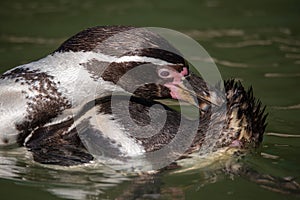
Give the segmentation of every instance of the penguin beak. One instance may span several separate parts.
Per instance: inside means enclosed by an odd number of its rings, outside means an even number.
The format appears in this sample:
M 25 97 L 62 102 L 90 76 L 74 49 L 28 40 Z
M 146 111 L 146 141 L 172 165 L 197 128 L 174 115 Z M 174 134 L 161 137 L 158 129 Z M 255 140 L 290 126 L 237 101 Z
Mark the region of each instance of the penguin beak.
M 183 83 L 184 82 L 179 82 L 175 84 L 173 83 L 167 83 L 163 85 L 169 88 L 171 97 L 174 99 L 176 99 L 184 101 L 188 103 L 197 107 L 199 107 L 199 106 L 196 99 L 197 99 L 197 95 L 192 91 L 186 87 Z
M 208 94 L 207 96 L 205 92 L 196 93 L 193 89 L 190 84 L 193 84 L 193 82 L 189 82 L 186 78 L 190 77 L 189 73 L 186 67 L 185 66 L 181 72 L 173 71 L 175 72 L 171 73 L 173 78 L 172 82 L 168 82 L 163 85 L 168 88 L 170 90 L 170 94 L 172 98 L 186 102 L 191 105 L 193 105 L 200 109 L 204 111 L 208 109 L 211 105 L 218 105 L 213 102 L 214 101 Z M 198 85 L 192 85 L 194 87 Z M 188 84 L 185 83 L 190 83 Z
M 184 85 L 184 82 L 185 78 L 188 74 L 189 73 L 187 68 L 185 66 L 181 72 L 173 71 L 171 74 L 173 78 L 172 82 L 168 82 L 163 85 L 168 88 L 170 90 L 170 94 L 172 98 L 172 99 L 176 99 L 184 101 L 192 105 L 194 105 L 198 107 L 196 97 L 195 99 L 195 94 Z
M 192 89 L 188 88 L 184 83 L 184 79 L 182 79 L 182 81 L 176 83 L 172 82 L 164 84 L 164 86 L 166 86 L 171 91 L 170 94 L 173 99 L 176 99 L 181 100 L 188 103 L 188 104 L 193 105 L 200 109 L 201 110 L 206 111 L 211 105 L 218 106 L 219 106 L 219 103 L 215 102 L 209 95 L 205 96 L 205 93 L 197 93 Z
M 205 96 L 204 93 L 200 94 L 195 92 L 195 91 L 188 89 L 183 83 L 178 85 L 179 89 L 179 93 L 182 94 L 181 97 L 182 100 L 186 101 L 191 104 L 195 105 L 199 107 L 198 103 L 205 103 L 211 105 L 219 106 L 220 105 L 216 102 L 212 101 L 212 100 L 209 96 Z M 202 102 L 197 102 L 200 101 Z

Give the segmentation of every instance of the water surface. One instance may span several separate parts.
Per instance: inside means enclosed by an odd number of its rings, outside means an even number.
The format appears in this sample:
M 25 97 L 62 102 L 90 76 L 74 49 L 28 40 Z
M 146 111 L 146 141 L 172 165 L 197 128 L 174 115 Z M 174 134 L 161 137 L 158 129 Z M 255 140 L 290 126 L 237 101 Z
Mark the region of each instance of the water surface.
M 60 0 L 45 1 L 35 0 L 2 0 L 0 4 L 0 52 L 1 64 L 0 73 L 15 66 L 38 59 L 54 51 L 60 43 L 76 32 L 90 26 L 116 24 L 128 25 L 165 27 L 177 30 L 189 35 L 200 43 L 214 59 L 220 70 L 224 79 L 233 77 L 241 80 L 246 87 L 252 85 L 256 96 L 267 106 L 268 118 L 268 125 L 260 153 L 247 156 L 243 161 L 261 174 L 268 174 L 278 177 L 295 177 L 296 181 L 300 182 L 300 162 L 299 158 L 300 136 L 300 94 L 299 90 L 300 80 L 300 11 L 300 2 L 296 0 L 272 0 L 243 2 L 235 0 L 224 1 L 214 0 L 198 1 L 194 0 L 182 1 L 148 1 L 144 0 L 116 1 L 82 1 Z M 221 199 L 295 199 L 295 196 L 282 194 L 261 188 L 259 184 L 237 176 L 233 177 L 225 173 L 216 172 L 218 162 L 211 166 L 182 173 L 165 173 L 151 180 L 139 177 L 129 177 L 113 172 L 109 169 L 92 165 L 71 168 L 56 168 L 43 166 L 31 161 L 31 155 L 22 149 L 0 149 L 0 194 L 2 199 L 112 199 L 123 196 L 133 188 L 139 188 L 141 194 L 149 188 L 162 196 L 150 196 L 144 195 L 144 199 L 150 198 L 173 199 Z

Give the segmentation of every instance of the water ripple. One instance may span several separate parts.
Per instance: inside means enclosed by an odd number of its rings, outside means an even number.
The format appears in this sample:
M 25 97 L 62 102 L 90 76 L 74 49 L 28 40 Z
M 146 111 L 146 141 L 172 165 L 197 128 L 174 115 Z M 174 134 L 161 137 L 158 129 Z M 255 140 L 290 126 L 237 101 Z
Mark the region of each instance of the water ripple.
M 224 60 L 221 60 L 214 58 L 213 59 L 215 63 L 223 65 L 229 67 L 242 68 L 246 68 L 250 66 L 244 63 L 233 62 Z
M 64 39 L 45 38 L 39 37 L 35 37 L 21 36 L 5 35 L 1 35 L 0 38 L 0 40 L 11 43 L 22 43 L 37 44 L 41 45 L 46 44 L 60 44 Z
M 269 153 L 261 152 L 261 156 L 265 158 L 270 159 L 276 160 L 280 158 L 279 156 L 270 154 Z
M 183 33 L 188 35 L 193 38 L 199 39 L 206 38 L 210 38 L 227 37 L 225 36 L 233 37 L 242 36 L 245 34 L 244 30 L 238 29 L 223 29 L 219 30 L 193 30 L 183 31 Z
M 272 41 L 283 44 L 294 46 L 300 46 L 300 41 L 298 40 L 293 39 L 289 38 L 282 38 L 278 37 L 274 37 L 273 36 Z
M 285 106 L 275 106 L 272 108 L 283 110 L 291 110 L 300 109 L 300 104 L 295 104 L 297 105 Z
M 266 73 L 265 72 L 264 77 L 270 78 L 274 78 L 289 77 L 299 77 L 300 75 L 300 73 Z
M 251 46 L 262 46 L 271 45 L 272 43 L 272 41 L 270 40 L 246 40 L 248 41 L 244 41 L 235 43 L 216 43 L 215 46 L 222 48 L 239 48 Z
M 105 193 L 105 191 L 131 179 L 129 176 L 115 171 L 107 167 L 94 163 L 79 166 L 67 167 L 48 165 L 44 165 L 33 162 L 32 158 L 28 157 L 28 151 L 24 148 L 17 148 L 15 149 L 0 149 L 0 178 L 2 179 L 13 180 L 14 182 L 37 187 L 40 187 L 62 198 L 75 199 L 86 199 L 92 196 L 98 197 L 97 196 Z
M 268 132 L 270 133 L 265 133 L 265 135 L 269 136 L 273 136 L 285 138 L 300 138 L 300 134 L 290 134 L 282 133 Z
M 300 53 L 300 48 L 288 46 L 289 45 L 280 45 L 279 47 L 281 51 L 290 52 L 296 53 Z
M 287 58 L 294 59 L 300 59 L 300 54 L 296 54 L 288 53 L 289 54 L 285 54 L 286 59 Z

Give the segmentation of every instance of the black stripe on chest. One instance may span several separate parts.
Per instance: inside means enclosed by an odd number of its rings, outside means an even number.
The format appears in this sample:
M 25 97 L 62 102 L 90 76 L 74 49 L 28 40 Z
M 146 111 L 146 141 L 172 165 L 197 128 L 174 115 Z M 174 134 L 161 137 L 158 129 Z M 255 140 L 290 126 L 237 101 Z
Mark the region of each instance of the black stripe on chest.
M 136 97 L 131 97 L 128 106 L 128 101 L 127 97 L 121 96 L 114 96 L 112 101 L 110 96 L 104 99 L 99 99 L 97 103 L 99 115 L 104 114 L 108 114 L 113 116 L 112 120 L 116 120 L 116 122 L 120 124 L 129 135 L 129 136 L 140 142 L 147 152 L 155 151 L 163 148 L 167 144 L 171 142 L 174 137 L 175 137 L 181 122 L 181 115 L 177 112 L 160 103 Z M 159 120 L 160 114 L 163 109 L 166 113 L 167 117 L 165 122 L 161 121 L 161 129 L 158 128 L 160 127 Z M 151 120 L 157 120 L 156 126 L 148 126 L 151 122 Z M 130 116 L 126 115 L 129 113 L 126 111 L 129 111 Z M 152 107 L 158 105 L 161 107 Z M 151 117 L 150 114 L 150 109 L 152 109 L 151 112 Z

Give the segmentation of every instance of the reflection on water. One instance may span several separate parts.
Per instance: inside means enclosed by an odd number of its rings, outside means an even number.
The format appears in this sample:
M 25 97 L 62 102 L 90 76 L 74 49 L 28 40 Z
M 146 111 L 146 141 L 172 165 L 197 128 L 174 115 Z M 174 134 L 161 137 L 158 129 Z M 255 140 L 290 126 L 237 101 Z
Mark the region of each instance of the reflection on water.
M 120 200 L 135 199 L 178 199 L 182 200 L 189 196 L 188 190 L 194 190 L 198 196 L 212 186 L 217 183 L 230 180 L 235 181 L 239 181 L 234 185 L 239 185 L 240 178 L 256 184 L 258 188 L 265 188 L 262 193 L 268 193 L 270 190 L 279 194 L 290 194 L 299 195 L 300 185 L 292 179 L 294 177 L 277 177 L 263 171 L 263 167 L 256 165 L 259 157 L 255 156 L 246 162 L 241 162 L 235 158 L 233 159 L 229 150 L 213 153 L 208 156 L 197 157 L 180 161 L 179 164 L 186 167 L 170 170 L 157 174 L 145 174 L 133 175 L 115 171 L 109 168 L 96 163 L 92 163 L 74 167 L 66 167 L 43 165 L 33 162 L 31 157 L 24 147 L 8 150 L 0 150 L 0 176 L 5 179 L 20 183 L 25 184 L 33 188 L 39 188 L 52 194 L 60 198 L 81 200 L 88 199 L 116 199 Z M 264 159 L 274 162 L 279 162 L 281 158 L 278 156 L 263 152 L 259 155 Z M 271 136 L 282 137 L 299 137 L 299 135 L 295 136 L 275 133 L 267 133 Z M 240 191 L 230 188 L 230 194 L 240 194 Z M 281 147 L 286 147 L 286 145 L 277 145 Z M 176 184 L 179 180 L 180 184 Z
M 17 182 L 21 181 L 30 185 L 33 186 L 42 188 L 54 194 L 64 198 L 73 199 L 87 199 L 88 196 L 97 196 L 107 189 L 117 185 L 130 179 L 121 173 L 117 173 L 109 168 L 96 164 L 88 164 L 83 166 L 69 167 L 50 166 L 38 164 L 33 162 L 31 156 L 25 148 L 17 148 L 15 149 L 0 150 L 0 176 L 3 178 L 13 180 Z
M 164 187 L 165 192 L 161 194 L 161 181 L 159 176 L 143 174 L 137 176 L 126 174 L 121 172 L 117 172 L 109 168 L 96 163 L 89 164 L 73 167 L 65 167 L 44 165 L 33 162 L 30 153 L 24 148 L 15 148 L 13 149 L 4 149 L 0 150 L 0 174 L 1 178 L 12 180 L 18 183 L 26 184 L 32 187 L 37 187 L 47 191 L 61 198 L 82 200 L 85 199 L 99 199 L 106 198 L 111 199 L 115 198 L 120 199 L 124 199 L 131 198 L 137 195 L 157 197 L 168 196 L 173 199 L 174 195 L 178 195 L 178 191 L 181 195 L 184 200 L 182 188 L 174 188 Z M 214 166 L 209 173 L 203 171 L 205 177 L 202 184 L 211 182 L 211 178 L 209 174 L 214 170 L 218 169 L 223 166 L 224 156 L 223 158 L 214 163 L 211 159 L 202 159 L 201 166 L 206 165 Z M 191 169 L 195 169 L 196 165 L 192 165 Z M 172 173 L 179 174 L 175 171 L 172 171 Z M 141 187 L 143 191 L 141 192 Z

